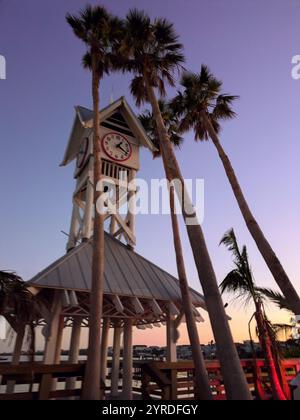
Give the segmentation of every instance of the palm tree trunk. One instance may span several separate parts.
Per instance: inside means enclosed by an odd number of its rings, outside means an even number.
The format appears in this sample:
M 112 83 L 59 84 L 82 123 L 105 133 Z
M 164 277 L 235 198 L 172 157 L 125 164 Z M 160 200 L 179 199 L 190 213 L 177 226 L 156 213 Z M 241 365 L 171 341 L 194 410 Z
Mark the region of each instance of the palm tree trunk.
M 212 400 L 212 395 L 209 383 L 209 380 L 201 347 L 194 314 L 193 313 L 193 309 L 191 297 L 186 274 L 181 241 L 177 216 L 175 212 L 174 193 L 174 186 L 170 186 L 170 205 L 172 225 L 174 245 L 176 256 L 177 267 L 184 311 L 190 343 L 191 344 L 192 352 L 195 368 L 195 398 L 201 400 Z
M 168 170 L 172 179 L 179 180 L 184 191 L 184 201 L 181 201 L 181 205 L 189 239 L 198 273 L 200 281 L 202 285 L 204 296 L 218 350 L 223 378 L 225 386 L 227 398 L 233 400 L 250 400 L 251 396 L 233 339 L 213 268 L 200 224 L 196 221 L 196 214 L 193 218 L 194 224 L 188 225 L 187 216 L 182 204 L 185 202 L 191 203 L 188 193 L 184 188 L 185 184 L 165 126 L 153 88 L 147 80 L 146 72 L 144 76 L 148 96 L 156 123 L 160 141 L 161 151 L 164 158 L 167 164 Z
M 95 56 L 92 52 L 92 84 L 93 106 L 94 117 L 93 122 L 93 143 L 94 165 L 94 206 L 95 210 L 94 219 L 93 247 L 92 268 L 92 282 L 90 296 L 89 333 L 87 360 L 82 397 L 85 400 L 100 400 L 100 382 L 101 374 L 100 370 L 101 334 L 101 322 L 103 307 L 104 269 L 104 216 L 97 211 L 96 206 L 97 201 L 101 194 L 101 191 L 97 191 L 97 184 L 101 178 L 100 134 L 99 105 L 99 85 L 100 81 L 97 72 L 97 65 Z
M 206 113 L 203 111 L 202 115 L 208 132 L 217 150 L 224 167 L 225 171 L 242 214 L 248 229 L 257 245 L 259 250 L 279 287 L 296 315 L 300 315 L 300 299 L 295 289 L 270 244 L 264 235 L 259 225 L 253 215 L 248 205 L 230 161 L 224 150 L 214 129 Z
M 268 331 L 265 325 L 264 316 L 261 307 L 261 303 L 256 303 L 256 310 L 255 317 L 258 329 L 260 341 L 261 343 L 262 349 L 265 355 L 271 385 L 273 397 L 274 400 L 286 400 L 286 397 L 282 389 L 280 381 L 277 372 L 272 352 L 272 346 Z
M 267 400 L 267 398 L 262 382 L 260 372 L 257 365 L 257 358 L 253 340 L 252 338 L 251 329 L 251 322 L 255 315 L 255 313 L 254 313 L 251 318 L 248 324 L 248 329 L 250 340 L 251 347 L 252 351 L 253 365 L 253 374 L 255 389 L 257 396 L 258 400 Z

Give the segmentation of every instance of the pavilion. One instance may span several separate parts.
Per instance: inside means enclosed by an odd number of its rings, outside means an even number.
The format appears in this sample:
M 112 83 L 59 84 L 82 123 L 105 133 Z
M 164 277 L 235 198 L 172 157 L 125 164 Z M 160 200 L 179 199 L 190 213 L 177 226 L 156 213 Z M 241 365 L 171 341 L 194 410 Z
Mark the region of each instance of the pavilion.
M 180 289 L 178 280 L 134 251 L 129 247 L 108 233 L 105 233 L 105 281 L 102 338 L 102 354 L 101 365 L 103 378 L 106 378 L 108 338 L 109 329 L 113 328 L 113 354 L 111 378 L 111 396 L 118 396 L 119 385 L 121 335 L 123 332 L 123 365 L 122 398 L 132 399 L 133 354 L 132 349 L 132 336 L 133 326 L 139 329 L 156 328 L 166 324 L 167 361 L 176 361 L 176 342 L 179 336 L 177 329 L 184 318 Z M 37 293 L 48 302 L 51 309 L 43 321 L 44 327 L 45 345 L 44 364 L 60 364 L 61 347 L 64 328 L 72 327 L 69 354 L 69 363 L 78 363 L 80 344 L 80 332 L 82 327 L 88 327 L 89 307 L 89 296 L 91 284 L 92 239 L 78 245 L 29 281 L 30 289 L 33 293 Z M 204 298 L 192 288 L 191 293 L 196 318 L 198 322 L 204 321 L 196 307 L 205 308 Z M 74 380 L 70 380 L 67 386 L 71 388 L 75 386 Z

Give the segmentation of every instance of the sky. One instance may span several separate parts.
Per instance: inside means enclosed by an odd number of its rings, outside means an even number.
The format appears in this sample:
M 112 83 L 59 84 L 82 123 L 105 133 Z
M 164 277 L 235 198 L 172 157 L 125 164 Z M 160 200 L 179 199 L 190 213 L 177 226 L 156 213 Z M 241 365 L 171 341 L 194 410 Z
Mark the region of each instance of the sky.
M 133 6 L 143 9 L 152 17 L 162 16 L 173 22 L 185 48 L 186 68 L 197 72 L 203 62 L 224 82 L 224 92 L 241 96 L 234 106 L 238 118 L 223 125 L 221 141 L 233 164 L 249 204 L 296 288 L 300 293 L 299 238 L 300 219 L 299 132 L 300 81 L 291 77 L 292 57 L 300 53 L 299 0 L 151 0 L 102 0 L 101 4 L 122 18 Z M 75 105 L 91 107 L 91 75 L 80 66 L 84 47 L 74 36 L 63 18 L 67 12 L 75 13 L 86 5 L 86 1 L 76 0 L 0 0 L 0 55 L 5 57 L 7 65 L 7 79 L 0 81 L 0 186 L 1 195 L 0 216 L 0 268 L 14 270 L 26 280 L 48 265 L 65 252 L 66 237 L 60 231 L 68 231 L 71 213 L 71 198 L 74 187 L 73 166 L 59 167 L 72 125 Z M 203 229 L 219 283 L 233 267 L 230 253 L 218 244 L 225 231 L 233 227 L 240 243 L 247 245 L 255 279 L 260 286 L 277 287 L 244 224 L 216 151 L 211 143 L 194 143 L 193 133 L 186 133 L 184 144 L 177 156 L 185 178 L 205 179 L 205 213 Z M 137 252 L 176 276 L 176 268 L 169 216 L 140 215 L 137 219 Z M 100 100 L 102 106 L 123 95 L 138 113 L 128 89 L 130 77 L 118 73 L 103 79 Z M 229 304 L 228 312 L 232 317 L 231 326 L 236 341 L 248 338 L 247 324 L 252 312 L 239 304 Z M 153 161 L 149 151 L 143 150 L 139 176 L 147 180 L 164 177 L 160 159 Z M 190 285 L 201 291 L 199 282 L 184 228 L 181 226 L 186 266 Z M 162 328 L 150 334 L 141 332 L 135 333 L 135 343 L 164 345 L 165 333 Z M 212 339 L 207 314 L 203 314 L 206 322 L 199 327 L 201 342 L 206 343 Z M 270 305 L 268 311 L 273 321 L 287 321 L 289 316 Z M 182 327 L 180 343 L 188 342 L 186 331 Z M 224 300 L 231 303 L 231 297 L 225 295 Z M 168 89 L 171 97 L 175 90 Z

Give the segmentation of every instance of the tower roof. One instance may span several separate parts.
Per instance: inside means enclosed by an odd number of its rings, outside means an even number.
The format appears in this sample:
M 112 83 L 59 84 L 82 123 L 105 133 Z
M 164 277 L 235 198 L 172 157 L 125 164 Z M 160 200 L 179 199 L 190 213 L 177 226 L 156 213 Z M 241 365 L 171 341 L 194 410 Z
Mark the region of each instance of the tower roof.
M 151 299 L 166 301 L 177 303 L 181 303 L 181 294 L 178 280 L 174 277 L 159 267 L 135 252 L 131 250 L 121 242 L 105 232 L 105 277 L 104 294 Z M 79 245 L 39 273 L 29 281 L 30 285 L 38 288 L 70 290 L 86 292 L 90 291 L 91 287 L 92 247 L 92 240 Z M 205 308 L 204 298 L 201 294 L 190 288 L 194 306 Z
M 103 126 L 118 128 L 119 131 L 136 138 L 140 143 L 140 145 L 145 147 L 152 151 L 157 150 L 147 135 L 142 125 L 123 96 L 117 100 L 103 109 L 99 112 L 100 120 L 100 124 Z M 93 128 L 93 111 L 81 106 L 76 106 L 75 111 L 76 113 L 70 136 L 61 166 L 65 166 L 75 159 L 80 147 L 80 141 L 85 131 L 89 134 Z

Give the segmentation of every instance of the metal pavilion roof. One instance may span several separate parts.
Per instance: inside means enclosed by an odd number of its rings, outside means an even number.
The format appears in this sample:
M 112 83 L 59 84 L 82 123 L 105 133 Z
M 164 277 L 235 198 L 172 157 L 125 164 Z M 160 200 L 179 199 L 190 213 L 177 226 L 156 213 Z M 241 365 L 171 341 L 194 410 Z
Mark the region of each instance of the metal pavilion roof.
M 177 303 L 181 303 L 181 296 L 179 282 L 176 278 L 146 259 L 130 249 L 124 244 L 107 233 L 105 233 L 105 280 L 104 293 L 108 295 L 113 295 L 162 300 Z M 29 282 L 31 285 L 39 288 L 60 289 L 87 292 L 91 289 L 91 284 L 92 242 L 90 241 L 79 245 L 32 278 Z M 203 295 L 190 288 L 194 305 L 205 309 L 205 305 Z

